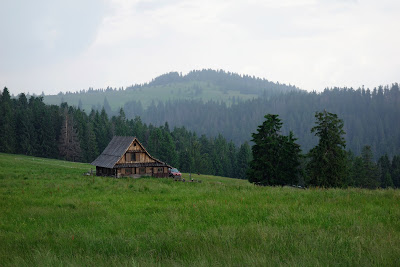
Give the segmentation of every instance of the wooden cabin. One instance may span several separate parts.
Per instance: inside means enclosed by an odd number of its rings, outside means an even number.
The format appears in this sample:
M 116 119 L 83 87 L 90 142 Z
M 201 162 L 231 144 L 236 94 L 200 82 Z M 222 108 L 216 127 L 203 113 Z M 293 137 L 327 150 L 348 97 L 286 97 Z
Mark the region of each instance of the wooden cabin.
M 90 164 L 96 166 L 96 176 L 109 176 L 122 177 L 126 176 L 135 177 L 147 176 L 158 177 L 169 177 L 169 172 L 168 168 L 171 168 L 171 166 L 151 156 L 136 137 L 114 136 L 111 141 L 99 157 Z

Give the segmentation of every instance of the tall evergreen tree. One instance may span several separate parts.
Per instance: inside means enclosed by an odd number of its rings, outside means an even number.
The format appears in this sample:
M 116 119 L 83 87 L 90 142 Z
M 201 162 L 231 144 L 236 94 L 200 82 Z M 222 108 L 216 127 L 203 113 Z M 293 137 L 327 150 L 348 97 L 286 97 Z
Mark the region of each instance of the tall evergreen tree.
M 227 156 L 229 167 L 227 170 L 225 175 L 229 177 L 237 177 L 237 173 L 238 169 L 237 164 L 237 152 L 238 154 L 236 147 L 232 141 L 231 140 L 228 144 L 227 152 Z
M 31 97 L 29 101 L 29 106 L 31 107 L 32 115 L 32 123 L 34 127 L 34 131 L 35 141 L 33 142 L 34 146 L 34 152 L 36 156 L 55 158 L 57 158 L 58 154 L 57 143 L 57 138 L 61 124 L 60 123 L 60 118 L 59 107 L 54 105 L 50 106 L 46 106 L 43 102 L 43 97 Z
M 100 113 L 100 114 L 96 111 L 94 118 L 94 130 L 98 146 L 99 151 L 103 151 L 111 140 L 113 135 L 112 132 L 110 123 L 107 116 L 106 112 L 103 107 Z
M 169 131 L 168 131 L 164 129 L 162 137 L 162 160 L 173 166 L 177 166 L 178 160 L 178 156 L 176 151 L 175 144 Z
M 8 153 L 15 153 L 16 140 L 15 139 L 15 127 L 16 123 L 14 114 L 13 105 L 8 89 L 5 87 L 0 97 L 0 151 Z
M 93 123 L 89 121 L 87 124 L 85 135 L 86 142 L 84 143 L 86 144 L 85 151 L 85 157 L 87 162 L 91 162 L 99 155 L 99 151 L 97 146 L 96 137 L 93 128 Z
M 381 183 L 380 178 L 378 166 L 376 164 L 373 160 L 373 155 L 372 150 L 370 146 L 364 146 L 362 152 L 361 157 L 363 164 L 362 172 L 363 178 L 363 182 L 360 187 L 372 188 L 370 189 L 379 187 Z
M 397 155 L 393 157 L 391 167 L 391 175 L 393 183 L 396 188 L 399 188 L 400 186 L 400 155 Z
M 112 115 L 112 110 L 109 103 L 107 99 L 107 97 L 105 97 L 104 100 L 102 109 L 104 109 L 104 111 L 105 111 L 107 115 L 111 117 Z
M 322 112 L 317 112 L 315 115 L 317 125 L 312 128 L 311 132 L 315 134 L 319 138 L 319 142 L 317 146 L 310 150 L 308 156 L 310 160 L 307 166 L 308 174 L 308 184 L 315 186 L 332 187 L 341 187 L 345 185 L 346 161 L 345 140 L 343 136 L 345 133 L 343 129 L 343 122 L 336 114 L 330 113 L 325 110 Z
M 79 139 L 79 135 L 76 128 L 74 124 L 73 116 L 69 114 L 65 108 L 64 113 L 64 119 L 63 123 L 61 127 L 59 141 L 59 153 L 61 157 L 67 160 L 74 161 L 78 161 L 81 157 L 81 149 Z
M 121 107 L 119 113 L 120 114 L 116 117 L 113 117 L 112 119 L 114 131 L 114 135 L 121 136 L 129 136 L 130 134 L 129 128 L 126 122 L 126 118 L 124 110 Z
M 391 163 L 387 154 L 383 155 L 378 161 L 378 163 L 380 174 L 380 178 L 381 184 L 379 185 L 383 188 L 392 187 L 394 186 L 392 179 L 391 173 L 392 173 L 391 167 Z
M 295 139 L 291 132 L 289 136 L 285 136 L 281 135 L 280 130 L 282 126 L 281 120 L 275 115 L 269 114 L 265 116 L 266 120 L 258 128 L 257 133 L 252 134 L 254 145 L 252 148 L 253 159 L 250 163 L 250 167 L 248 173 L 248 178 L 250 182 L 266 185 L 276 185 L 295 184 L 298 182 L 298 178 L 300 159 L 300 150 L 298 145 L 294 143 Z
M 34 149 L 32 144 L 34 140 L 33 136 L 34 128 L 32 123 L 32 119 L 31 112 L 28 106 L 28 101 L 24 93 L 20 94 L 17 102 L 17 106 L 16 115 L 18 123 L 16 129 L 16 138 L 17 142 L 16 149 L 17 153 L 28 155 L 33 155 Z
M 291 131 L 288 136 L 283 136 L 283 145 L 281 149 L 282 151 L 281 155 L 280 155 L 282 163 L 282 168 L 281 170 L 283 173 L 284 184 L 295 184 L 299 181 L 301 173 L 300 164 L 301 152 L 300 145 L 296 144 L 296 139 Z
M 152 127 L 149 137 L 147 146 L 146 146 L 149 153 L 153 155 L 155 157 L 160 159 L 161 160 L 165 160 L 165 157 L 162 152 L 162 139 L 163 139 L 161 130 L 159 129 L 161 128 L 156 128 Z M 161 155 L 162 159 L 160 157 Z
M 251 161 L 251 150 L 249 145 L 248 142 L 245 142 L 245 143 L 241 145 L 237 156 L 237 168 L 236 177 L 242 179 L 246 179 L 246 174 L 248 170 L 249 166 L 249 162 Z

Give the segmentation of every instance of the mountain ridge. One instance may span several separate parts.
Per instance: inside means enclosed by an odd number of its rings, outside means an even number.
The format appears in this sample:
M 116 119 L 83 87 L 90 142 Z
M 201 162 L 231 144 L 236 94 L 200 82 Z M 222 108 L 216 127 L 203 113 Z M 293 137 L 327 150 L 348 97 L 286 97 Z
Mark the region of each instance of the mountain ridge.
M 222 70 L 203 69 L 201 70 L 194 70 L 185 75 L 177 72 L 171 72 L 158 76 L 147 83 L 131 85 L 125 88 L 113 88 L 111 87 L 96 89 L 91 88 L 74 92 L 59 93 L 56 95 L 43 95 L 45 104 L 60 104 L 65 101 L 70 105 L 78 106 L 88 112 L 92 109 L 100 109 L 104 106 L 109 105 L 110 109 L 116 113 L 127 101 L 140 101 L 144 107 L 148 107 L 153 102 L 164 102 L 172 100 L 193 100 L 193 99 L 206 101 L 211 100 L 225 102 L 228 106 L 238 100 L 247 100 L 259 97 L 270 97 L 277 94 L 302 90 L 295 86 L 277 83 L 272 82 L 266 79 L 248 75 L 242 75 L 235 73 Z

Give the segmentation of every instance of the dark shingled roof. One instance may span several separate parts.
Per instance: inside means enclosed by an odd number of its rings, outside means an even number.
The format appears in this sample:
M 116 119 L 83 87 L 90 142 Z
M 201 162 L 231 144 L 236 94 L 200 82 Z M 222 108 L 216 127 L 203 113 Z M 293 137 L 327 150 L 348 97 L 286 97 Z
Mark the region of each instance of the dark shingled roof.
M 114 136 L 110 143 L 108 145 L 100 156 L 91 163 L 93 165 L 106 168 L 113 168 L 114 166 L 129 147 L 135 138 L 136 137 L 126 136 Z

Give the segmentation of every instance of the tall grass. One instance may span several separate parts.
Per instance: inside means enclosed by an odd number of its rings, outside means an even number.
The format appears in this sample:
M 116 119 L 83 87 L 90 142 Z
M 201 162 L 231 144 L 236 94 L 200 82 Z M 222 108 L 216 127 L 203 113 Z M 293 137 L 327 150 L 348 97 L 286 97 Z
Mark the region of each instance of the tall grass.
M 132 266 L 155 265 L 194 265 L 198 266 L 253 265 L 291 265 L 298 266 L 331 265 L 367 265 L 400 266 L 400 190 L 324 189 L 301 190 L 278 187 L 256 187 L 245 181 L 218 177 L 193 175 L 195 179 L 200 179 L 203 183 L 176 182 L 170 179 L 145 178 L 141 179 L 120 179 L 82 176 L 90 169 L 91 165 L 12 155 L 0 154 L 0 266 L 19 265 L 128 265 Z

